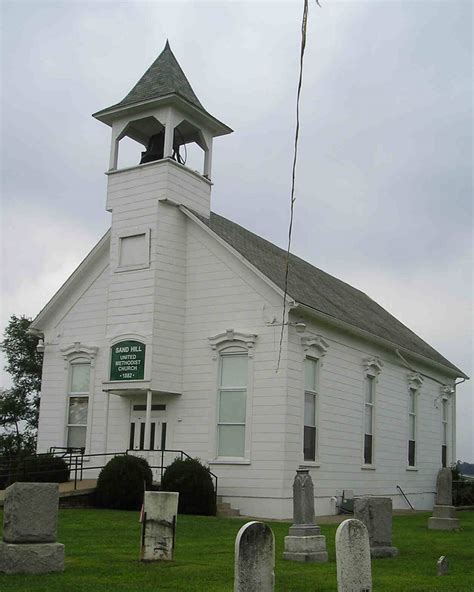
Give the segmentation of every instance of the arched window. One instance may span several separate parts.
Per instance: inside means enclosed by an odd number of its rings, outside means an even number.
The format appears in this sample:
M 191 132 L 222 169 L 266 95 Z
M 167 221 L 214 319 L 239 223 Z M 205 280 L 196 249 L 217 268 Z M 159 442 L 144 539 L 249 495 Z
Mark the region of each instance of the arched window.
M 253 351 L 256 335 L 250 335 L 236 332 L 230 329 L 223 333 L 208 339 L 215 353 L 214 358 L 218 363 L 217 406 L 217 432 L 216 457 L 222 459 L 244 459 L 248 454 L 249 440 L 247 430 L 248 394 L 249 388 L 250 366 L 249 361 L 253 356 Z
M 91 365 L 89 360 L 81 358 L 72 361 L 70 365 L 68 397 L 67 435 L 66 442 L 67 447 L 81 448 L 85 448 L 86 444 L 87 425 L 89 404 L 90 387 Z
M 66 446 L 74 448 L 86 448 L 88 421 L 90 408 L 92 376 L 92 370 L 97 352 L 97 348 L 83 345 L 79 341 L 61 351 L 66 364 L 67 377 L 66 434 Z
M 367 467 L 373 467 L 375 464 L 375 427 L 376 405 L 376 387 L 379 375 L 383 367 L 382 361 L 378 358 L 370 358 L 365 360 L 365 391 L 364 414 L 364 430 L 363 453 L 363 464 Z
M 217 440 L 217 456 L 222 457 L 238 457 L 243 458 L 245 454 L 245 441 L 246 407 L 248 375 L 248 352 L 239 348 L 234 351 L 227 351 L 223 350 L 220 354 L 219 367 Z
M 320 335 L 306 335 L 301 338 L 304 354 L 304 404 L 303 427 L 303 460 L 306 462 L 319 462 L 318 439 L 319 441 L 319 410 L 320 378 L 322 362 L 322 358 L 326 355 L 330 344 Z
M 418 413 L 418 401 L 419 391 L 423 383 L 423 377 L 417 373 L 408 374 L 409 389 L 408 394 L 408 468 L 416 468 L 417 452 L 417 441 L 418 421 L 417 417 Z

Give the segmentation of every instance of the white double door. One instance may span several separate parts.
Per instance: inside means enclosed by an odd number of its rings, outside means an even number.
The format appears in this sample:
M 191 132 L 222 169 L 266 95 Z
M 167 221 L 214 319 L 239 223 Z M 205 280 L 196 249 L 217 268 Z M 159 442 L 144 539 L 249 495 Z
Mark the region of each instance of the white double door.
M 150 432 L 147 441 L 145 441 L 146 431 L 146 414 L 145 405 L 137 404 L 132 404 L 131 415 L 129 441 L 129 449 L 134 450 L 163 450 L 167 448 L 167 439 L 169 438 L 168 429 L 168 424 L 166 414 L 166 405 L 153 405 L 152 408 L 150 422 Z

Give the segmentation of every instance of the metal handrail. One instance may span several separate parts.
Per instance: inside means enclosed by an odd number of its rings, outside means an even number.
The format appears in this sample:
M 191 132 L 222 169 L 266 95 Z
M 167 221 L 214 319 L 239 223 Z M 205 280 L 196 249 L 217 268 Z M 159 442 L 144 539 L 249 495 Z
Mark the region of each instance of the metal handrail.
M 164 461 L 164 457 L 165 453 L 175 453 L 179 456 L 180 460 L 193 458 L 183 450 L 173 449 L 140 449 L 142 450 L 129 449 L 122 451 L 84 454 L 84 448 L 58 447 L 51 447 L 49 453 L 41 453 L 22 458 L 8 457 L 0 457 L 0 479 L 7 477 L 11 477 L 12 473 L 21 470 L 26 472 L 28 462 L 33 462 L 39 458 L 52 456 L 62 458 L 67 462 L 70 472 L 69 479 L 74 481 L 74 490 L 77 490 L 77 483 L 82 480 L 84 471 L 104 468 L 105 464 L 92 465 L 84 466 L 84 461 L 88 461 L 98 457 L 102 457 L 127 455 L 130 453 L 141 453 L 152 452 L 161 454 L 161 465 L 149 465 L 151 469 L 155 469 L 160 471 L 160 481 L 162 478 L 166 467 Z M 215 498 L 217 502 L 217 496 L 218 476 L 208 469 L 207 469 L 214 482 Z M 46 470 L 33 471 L 33 474 L 43 475 L 56 472 L 54 469 Z M 7 462 L 7 467 L 2 467 L 5 459 Z M 73 473 L 73 480 L 70 474 Z
M 413 506 L 406 495 L 398 483 L 396 486 L 396 487 L 401 493 L 405 500 L 408 504 L 410 506 L 411 510 L 414 510 L 414 508 Z

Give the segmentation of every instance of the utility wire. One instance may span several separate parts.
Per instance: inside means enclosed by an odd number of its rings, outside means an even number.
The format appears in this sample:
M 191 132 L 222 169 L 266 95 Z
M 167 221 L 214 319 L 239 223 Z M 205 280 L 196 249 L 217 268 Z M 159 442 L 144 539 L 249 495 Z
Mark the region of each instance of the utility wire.
M 283 341 L 285 324 L 286 306 L 286 300 L 288 292 L 289 261 L 292 236 L 293 222 L 294 217 L 295 189 L 296 166 L 297 162 L 300 121 L 299 117 L 300 99 L 303 76 L 303 65 L 306 42 L 308 7 L 308 0 L 304 0 L 303 15 L 302 14 L 301 35 L 300 62 L 296 104 L 296 122 L 294 142 L 294 152 L 292 170 L 291 195 L 290 202 L 290 218 L 288 234 L 288 243 L 286 255 L 285 275 L 282 318 L 278 358 L 276 372 L 278 372 L 280 367 Z M 316 1 L 319 6 L 318 0 Z

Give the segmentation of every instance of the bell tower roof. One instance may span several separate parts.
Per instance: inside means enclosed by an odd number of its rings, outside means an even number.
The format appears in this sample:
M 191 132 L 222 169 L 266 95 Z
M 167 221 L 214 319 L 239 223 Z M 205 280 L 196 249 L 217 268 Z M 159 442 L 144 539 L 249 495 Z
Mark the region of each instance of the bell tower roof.
M 173 53 L 167 40 L 164 49 L 127 95 L 119 102 L 94 114 L 93 117 L 111 127 L 112 131 L 109 171 L 115 171 L 118 167 L 119 143 L 126 136 L 146 148 L 139 160 L 139 165 L 166 159 L 173 159 L 179 164 L 185 166 L 187 158 L 186 144 L 196 144 L 204 153 L 203 167 L 198 165 L 204 177 L 210 178 L 213 138 L 231 133 L 232 129 L 206 111 L 197 97 Z M 180 154 L 180 147 L 184 147 L 184 154 Z
M 94 113 L 93 117 L 109 125 L 115 120 L 131 113 L 135 113 L 153 106 L 173 103 L 181 105 L 181 109 L 187 112 L 193 112 L 198 119 L 206 121 L 215 136 L 229 134 L 233 130 L 207 112 L 197 97 L 172 51 L 167 40 L 164 49 L 126 96 L 118 103 Z
M 203 110 L 204 108 L 194 92 L 191 86 L 173 53 L 167 40 L 164 49 L 127 95 L 114 107 L 126 106 L 171 94 L 176 94 L 187 100 L 195 106 Z

